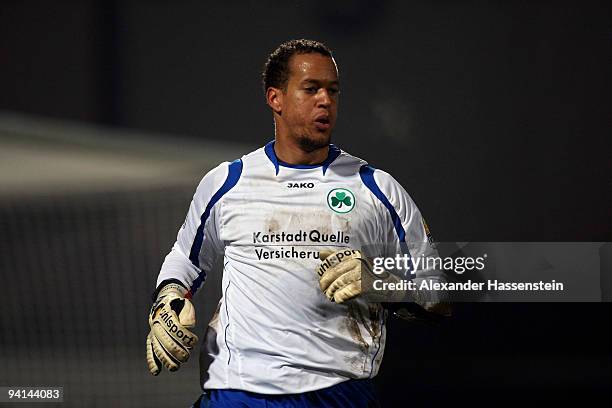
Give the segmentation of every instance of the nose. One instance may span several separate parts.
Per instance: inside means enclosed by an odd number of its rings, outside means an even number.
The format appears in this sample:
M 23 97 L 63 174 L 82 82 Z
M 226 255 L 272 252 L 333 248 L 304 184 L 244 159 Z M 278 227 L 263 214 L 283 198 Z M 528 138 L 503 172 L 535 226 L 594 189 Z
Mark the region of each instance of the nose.
M 325 88 L 320 88 L 318 94 L 317 106 L 322 107 L 328 107 L 332 104 L 332 100 L 328 92 Z

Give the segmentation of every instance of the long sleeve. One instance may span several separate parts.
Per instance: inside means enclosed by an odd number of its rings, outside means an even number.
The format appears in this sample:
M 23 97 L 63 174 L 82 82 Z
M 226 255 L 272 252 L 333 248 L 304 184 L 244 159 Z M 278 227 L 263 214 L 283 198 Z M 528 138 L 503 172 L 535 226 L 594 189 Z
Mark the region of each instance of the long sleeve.
M 396 258 L 398 256 L 408 260 L 407 268 L 393 271 L 401 278 L 412 280 L 418 288 L 422 281 L 441 282 L 448 280 L 441 268 L 436 268 L 433 262 L 426 261 L 439 257 L 428 228 L 419 209 L 406 191 L 392 176 L 385 172 L 365 165 L 361 171 L 362 180 L 379 201 L 381 205 L 381 212 L 385 214 L 382 231 L 382 238 L 385 244 L 384 256 Z M 436 310 L 439 304 L 445 300 L 443 294 L 437 291 L 417 290 L 407 295 L 413 300 L 427 310 Z
M 169 280 L 178 280 L 193 293 L 201 286 L 211 268 L 216 256 L 223 253 L 223 245 L 219 238 L 219 228 L 218 211 L 219 203 L 232 171 L 232 164 L 223 163 L 206 174 L 199 184 L 194 195 L 184 222 L 178 232 L 176 241 L 164 261 L 157 279 L 157 285 Z

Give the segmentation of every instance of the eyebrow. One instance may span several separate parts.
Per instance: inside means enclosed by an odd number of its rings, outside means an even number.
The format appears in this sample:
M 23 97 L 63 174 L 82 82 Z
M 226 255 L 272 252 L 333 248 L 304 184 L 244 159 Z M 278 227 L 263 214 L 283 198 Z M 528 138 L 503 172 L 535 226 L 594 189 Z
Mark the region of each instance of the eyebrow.
M 323 81 L 318 80 L 314 79 L 305 79 L 301 81 L 301 84 L 310 83 L 316 84 L 317 85 L 321 85 Z M 337 80 L 335 80 L 328 83 L 330 85 L 335 85 L 339 86 L 339 81 Z

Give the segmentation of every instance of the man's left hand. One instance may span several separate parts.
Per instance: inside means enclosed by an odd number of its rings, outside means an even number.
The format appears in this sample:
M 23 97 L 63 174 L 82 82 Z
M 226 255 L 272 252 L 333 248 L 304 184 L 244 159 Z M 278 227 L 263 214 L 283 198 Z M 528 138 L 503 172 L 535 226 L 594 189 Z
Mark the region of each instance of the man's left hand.
M 376 275 L 373 271 L 372 264 L 372 260 L 365 256 L 360 250 L 348 248 L 335 251 L 324 250 L 319 253 L 321 263 L 317 269 L 320 287 L 328 299 L 337 303 L 342 303 L 346 301 L 357 297 L 363 295 L 370 285 L 364 282 L 370 282 L 381 277 Z

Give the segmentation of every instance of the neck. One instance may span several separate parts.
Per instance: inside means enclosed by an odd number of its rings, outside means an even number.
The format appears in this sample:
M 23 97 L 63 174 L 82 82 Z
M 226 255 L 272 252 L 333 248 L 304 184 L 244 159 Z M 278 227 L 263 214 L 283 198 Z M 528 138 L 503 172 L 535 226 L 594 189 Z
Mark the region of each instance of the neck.
M 280 137 L 276 135 L 274 150 L 278 159 L 288 164 L 297 165 L 310 165 L 323 163 L 327 159 L 329 152 L 329 145 L 310 151 L 305 151 L 293 138 L 287 137 Z

